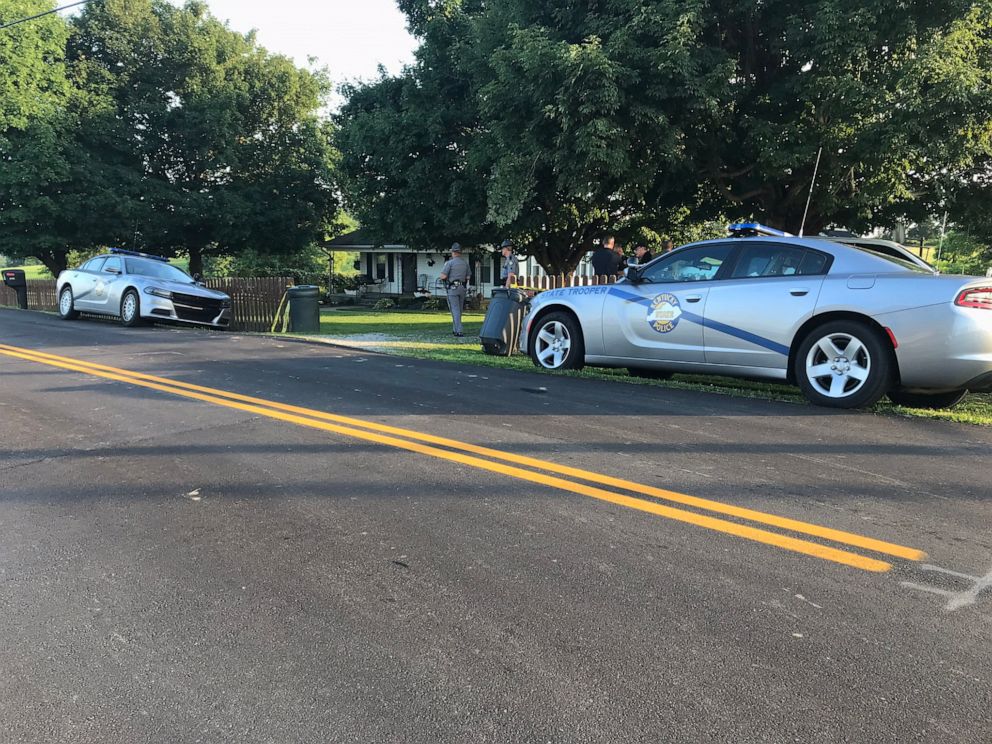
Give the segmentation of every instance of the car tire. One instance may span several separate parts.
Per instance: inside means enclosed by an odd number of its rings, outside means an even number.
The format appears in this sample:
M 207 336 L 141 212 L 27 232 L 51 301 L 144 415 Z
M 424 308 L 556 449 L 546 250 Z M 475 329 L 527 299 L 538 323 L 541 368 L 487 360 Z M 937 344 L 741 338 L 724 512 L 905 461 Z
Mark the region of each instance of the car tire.
M 59 295 L 58 310 L 60 317 L 65 320 L 74 320 L 79 317 L 79 313 L 74 306 L 74 296 L 71 286 L 67 285 L 61 291 Z
M 849 409 L 871 406 L 889 391 L 892 385 L 894 367 L 891 348 L 876 329 L 866 323 L 854 320 L 836 320 L 814 327 L 801 342 L 794 360 L 794 377 L 803 394 L 810 402 L 820 406 Z
M 647 368 L 628 367 L 627 370 L 631 376 L 645 379 L 662 380 L 667 380 L 671 378 L 674 373 L 669 371 Z
M 136 290 L 132 289 L 127 289 L 122 297 L 120 311 L 120 317 L 122 325 L 126 327 L 136 327 L 142 325 L 142 320 L 140 312 L 140 299 Z
M 968 390 L 959 390 L 937 393 L 916 393 L 894 390 L 888 393 L 889 399 L 897 405 L 913 408 L 940 409 L 953 407 L 964 399 L 968 395 Z
M 550 370 L 580 370 L 584 365 L 584 345 L 580 328 L 574 316 L 564 312 L 551 312 L 534 325 L 528 346 L 533 363 L 540 368 Z

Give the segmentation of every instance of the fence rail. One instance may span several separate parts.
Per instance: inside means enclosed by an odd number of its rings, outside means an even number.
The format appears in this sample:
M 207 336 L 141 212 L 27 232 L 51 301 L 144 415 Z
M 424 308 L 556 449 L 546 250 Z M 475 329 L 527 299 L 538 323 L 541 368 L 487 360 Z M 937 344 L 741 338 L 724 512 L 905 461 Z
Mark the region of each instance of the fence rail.
M 624 278 L 620 275 L 615 276 L 609 275 L 581 276 L 574 274 L 562 274 L 558 275 L 522 276 L 517 278 L 518 286 L 540 290 L 545 290 L 569 287 L 606 285 L 615 283 L 619 279 Z
M 292 279 L 287 277 L 233 278 L 213 278 L 205 280 L 206 286 L 226 293 L 232 298 L 232 317 L 231 330 L 262 332 L 269 331 L 286 287 L 293 284 Z M 27 281 L 28 308 L 35 310 L 55 311 L 57 307 L 55 280 L 42 280 Z M 17 307 L 17 300 L 15 291 L 0 284 L 0 306 Z

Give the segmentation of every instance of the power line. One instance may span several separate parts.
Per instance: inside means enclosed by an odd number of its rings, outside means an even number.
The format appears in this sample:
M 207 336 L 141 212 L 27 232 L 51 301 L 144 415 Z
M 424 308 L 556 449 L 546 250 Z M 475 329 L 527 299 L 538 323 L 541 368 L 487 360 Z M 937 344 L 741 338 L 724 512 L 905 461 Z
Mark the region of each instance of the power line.
M 79 0 L 79 1 L 28 17 L 0 25 L 0 30 L 2 30 L 37 19 L 75 7 L 88 3 L 91 0 Z

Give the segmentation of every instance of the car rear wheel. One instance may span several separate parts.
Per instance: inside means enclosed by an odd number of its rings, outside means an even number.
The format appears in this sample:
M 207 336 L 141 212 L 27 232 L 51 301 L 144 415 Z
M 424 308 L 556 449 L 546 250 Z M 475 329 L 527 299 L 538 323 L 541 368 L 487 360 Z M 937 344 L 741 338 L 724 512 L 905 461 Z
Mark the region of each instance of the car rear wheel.
M 576 370 L 584 367 L 584 344 L 578 324 L 572 315 L 561 312 L 552 312 L 541 319 L 532 332 L 531 341 L 529 345 L 531 357 L 535 365 L 550 370 Z
M 120 318 L 123 325 L 127 327 L 135 327 L 141 325 L 140 305 L 140 301 L 137 291 L 130 289 L 123 294 L 120 311 Z
M 79 317 L 79 312 L 74 309 L 74 296 L 71 287 L 67 285 L 62 290 L 59 296 L 58 310 L 61 318 L 67 320 L 73 320 Z
M 670 379 L 675 374 L 669 371 L 647 368 L 627 367 L 628 373 L 632 376 L 645 379 L 664 380 Z
M 877 402 L 891 387 L 893 366 L 890 350 L 875 329 L 865 323 L 853 320 L 841 320 L 826 323 L 813 329 L 802 342 L 795 357 L 794 370 L 795 379 L 807 399 L 817 405 L 838 408 L 853 408 L 870 406 Z
M 963 400 L 967 395 L 968 390 L 957 390 L 941 393 L 913 393 L 902 391 L 890 391 L 887 396 L 895 404 L 906 407 L 935 409 L 950 408 Z

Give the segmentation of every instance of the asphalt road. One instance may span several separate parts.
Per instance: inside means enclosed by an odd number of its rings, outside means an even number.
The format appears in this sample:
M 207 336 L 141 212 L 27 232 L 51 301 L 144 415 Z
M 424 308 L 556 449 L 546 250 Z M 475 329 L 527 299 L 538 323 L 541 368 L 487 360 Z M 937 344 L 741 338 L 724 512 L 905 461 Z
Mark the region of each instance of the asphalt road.
M 0 348 L 0 742 L 992 742 L 992 430 L 688 392 L 410 360 L 276 339 L 162 328 L 127 330 L 98 321 L 63 322 L 49 316 L 0 309 L 0 343 L 204 387 L 205 392 Z M 926 552 L 903 557 L 755 520 L 793 519 Z M 556 474 L 533 459 L 593 473 Z M 306 411 L 232 398 L 226 392 L 298 407 Z M 464 454 L 457 443 L 498 451 Z M 424 443 L 417 432 L 457 441 Z

